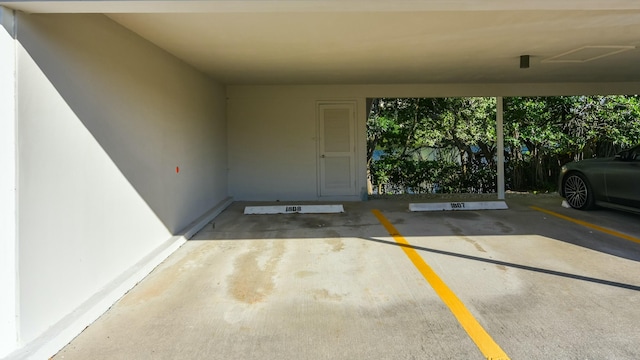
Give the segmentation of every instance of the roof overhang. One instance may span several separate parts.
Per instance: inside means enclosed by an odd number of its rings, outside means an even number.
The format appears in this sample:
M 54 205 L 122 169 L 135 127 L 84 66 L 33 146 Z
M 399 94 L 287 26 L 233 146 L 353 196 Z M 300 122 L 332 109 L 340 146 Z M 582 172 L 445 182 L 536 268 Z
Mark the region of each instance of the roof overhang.
M 355 1 L 348 0 L 234 1 L 227 0 L 177 1 L 0 1 L 3 6 L 30 13 L 101 13 L 225 84 L 435 84 L 628 83 L 640 83 L 640 2 L 636 0 L 603 1 L 599 0 L 555 0 L 525 1 L 503 0 L 434 0 L 412 1 L 399 0 Z M 519 68 L 521 55 L 529 55 L 530 68 Z

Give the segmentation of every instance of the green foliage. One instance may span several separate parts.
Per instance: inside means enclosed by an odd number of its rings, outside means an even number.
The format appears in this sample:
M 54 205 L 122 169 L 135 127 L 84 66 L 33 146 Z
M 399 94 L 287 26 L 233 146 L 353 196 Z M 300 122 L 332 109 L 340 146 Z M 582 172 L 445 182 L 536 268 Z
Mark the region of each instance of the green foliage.
M 398 193 L 453 192 L 494 192 L 496 184 L 496 159 L 495 98 L 440 98 L 410 99 L 375 99 L 368 122 L 368 158 L 370 182 L 374 185 L 385 185 L 387 191 Z M 617 152 L 640 142 L 640 102 L 638 96 L 574 96 L 570 97 L 514 97 L 504 99 L 505 167 L 508 188 L 516 190 L 544 190 L 553 189 L 561 165 L 569 161 L 596 156 L 611 156 Z M 373 160 L 374 149 L 384 154 L 377 160 Z

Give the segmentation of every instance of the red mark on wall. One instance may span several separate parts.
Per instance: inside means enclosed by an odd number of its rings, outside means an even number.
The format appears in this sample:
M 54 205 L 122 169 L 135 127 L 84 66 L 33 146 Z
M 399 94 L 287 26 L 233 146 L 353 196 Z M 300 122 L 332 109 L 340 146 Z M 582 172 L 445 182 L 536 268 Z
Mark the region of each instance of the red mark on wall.
M 179 167 L 176 167 L 176 173 L 179 173 L 180 170 Z

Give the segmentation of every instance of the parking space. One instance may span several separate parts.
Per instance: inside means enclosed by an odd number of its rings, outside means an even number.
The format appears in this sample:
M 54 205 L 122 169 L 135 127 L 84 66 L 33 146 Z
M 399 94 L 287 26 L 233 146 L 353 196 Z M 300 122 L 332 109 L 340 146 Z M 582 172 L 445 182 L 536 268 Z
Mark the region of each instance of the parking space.
M 561 199 L 553 196 L 514 196 L 507 199 L 510 210 L 434 212 L 408 212 L 408 201 L 377 200 L 345 204 L 345 214 L 242 215 L 244 203 L 235 203 L 173 255 L 57 355 L 56 359 L 110 359 L 115 358 L 158 359 L 409 359 L 420 358 L 475 359 L 507 357 L 513 359 L 640 359 L 637 341 L 640 337 L 640 244 L 631 240 L 640 237 L 640 216 L 606 210 L 582 212 L 560 207 Z M 627 235 L 627 239 L 558 217 L 542 209 Z M 424 271 L 425 267 L 448 289 L 448 293 L 432 283 Z M 481 330 L 468 329 L 464 321 L 474 321 Z M 495 346 L 488 344 L 478 331 L 484 331 Z

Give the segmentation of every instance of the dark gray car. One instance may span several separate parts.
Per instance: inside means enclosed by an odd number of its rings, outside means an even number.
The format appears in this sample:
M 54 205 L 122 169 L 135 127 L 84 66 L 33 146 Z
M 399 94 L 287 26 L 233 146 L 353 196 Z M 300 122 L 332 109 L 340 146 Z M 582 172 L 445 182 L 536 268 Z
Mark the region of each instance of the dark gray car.
M 595 205 L 640 213 L 640 145 L 631 149 L 618 153 L 615 157 L 590 159 L 569 163 L 563 166 L 559 179 L 559 192 L 571 207 L 582 210 L 593 208 Z

